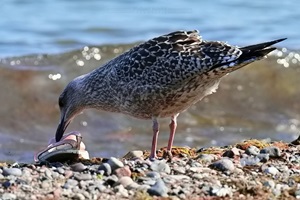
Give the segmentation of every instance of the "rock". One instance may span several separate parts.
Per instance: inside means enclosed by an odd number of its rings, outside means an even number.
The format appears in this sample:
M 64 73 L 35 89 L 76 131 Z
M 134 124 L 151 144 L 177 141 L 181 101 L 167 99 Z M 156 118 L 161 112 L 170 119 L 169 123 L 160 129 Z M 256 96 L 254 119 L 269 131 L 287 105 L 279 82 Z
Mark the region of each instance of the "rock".
M 112 186 L 116 183 L 117 183 L 119 179 L 118 178 L 116 175 L 111 175 L 113 176 L 110 176 L 107 178 L 105 183 L 108 185 Z
M 9 193 L 4 193 L 3 195 L 2 193 L 1 200 L 12 200 L 17 199 L 17 196 L 15 194 Z
M 211 164 L 210 167 L 211 167 L 218 170 L 223 171 L 232 171 L 236 168 L 235 167 L 232 161 L 228 159 L 224 158 L 222 159 L 217 161 Z
M 65 172 L 66 171 L 62 168 L 60 167 L 56 169 L 59 174 L 64 174 Z
M 72 199 L 77 200 L 85 200 L 86 199 L 84 195 L 80 193 L 75 193 L 72 198 Z
M 268 161 L 270 157 L 269 154 L 263 153 L 259 153 L 257 156 L 258 159 L 259 157 L 260 162 L 263 162 L 264 163 Z
M 151 170 L 159 172 L 163 172 L 169 174 L 171 171 L 170 167 L 166 162 L 165 160 L 156 160 L 152 162 L 150 166 Z
M 248 156 L 248 157 L 241 158 L 240 161 L 241 166 L 249 166 L 258 164 L 260 161 L 261 160 L 257 157 Z
M 64 185 L 63 187 L 66 189 L 68 189 L 73 188 L 73 187 L 78 185 L 78 181 L 73 179 L 68 179 Z
M 186 172 L 186 171 L 185 167 L 177 167 L 173 169 L 175 173 L 180 174 L 185 174 Z
M 211 195 L 217 196 L 220 197 L 230 196 L 231 197 L 233 193 L 231 188 L 227 187 L 225 187 L 213 186 L 210 191 Z
M 33 190 L 32 186 L 28 185 L 21 185 L 21 189 L 25 192 L 32 192 Z
M 11 181 L 7 180 L 8 181 L 4 181 L 2 184 L 3 187 L 7 189 L 8 188 L 12 185 Z
M 124 176 L 120 178 L 118 182 L 122 185 L 125 187 L 123 188 L 125 188 L 131 184 L 134 183 L 134 182 L 131 177 L 125 176 Z
M 12 175 L 15 176 L 21 176 L 22 174 L 22 170 L 18 168 L 3 168 L 3 175 L 6 176 Z
M 160 178 L 160 174 L 159 173 L 154 171 L 155 172 L 151 172 L 151 171 L 147 173 L 146 176 L 151 178 L 156 179 Z
M 71 166 L 70 166 L 72 170 L 76 172 L 80 172 L 84 171 L 87 167 L 83 164 L 79 162 L 79 163 L 72 164 Z
M 126 198 L 130 195 L 128 195 L 128 190 L 124 188 L 124 186 L 123 185 L 119 185 L 115 187 L 114 190 L 116 193 L 116 195 L 119 195 Z
M 73 176 L 73 171 L 69 170 L 65 170 L 64 172 L 64 176 L 67 180 L 68 179 Z
M 151 195 L 166 197 L 168 197 L 168 189 L 162 179 L 158 179 L 155 184 L 148 189 L 147 192 Z
M 143 151 L 137 150 L 133 150 L 135 151 L 131 151 L 127 153 L 124 157 L 125 159 L 129 160 L 133 160 L 139 158 L 143 158 Z
M 200 159 L 205 162 L 208 163 L 210 163 L 216 159 L 218 158 L 213 154 L 200 154 L 198 157 L 198 159 Z
M 109 176 L 110 174 L 111 176 L 112 171 L 111 166 L 107 163 L 103 163 L 99 166 L 98 170 L 100 171 L 100 170 L 104 171 L 104 174 Z
M 246 154 L 251 155 L 255 155 L 259 154 L 260 150 L 255 146 L 249 146 L 245 151 Z
M 124 165 L 121 161 L 114 157 L 111 157 L 107 162 L 107 164 L 109 164 L 112 170 L 113 171 L 119 168 L 124 167 Z
M 267 167 L 264 171 L 264 173 L 270 174 L 274 176 L 275 175 L 280 172 L 278 170 L 276 167 L 272 166 L 271 167 Z
M 262 149 L 261 149 L 260 153 L 265 154 L 269 154 L 270 157 L 275 158 L 281 157 L 281 151 L 278 147 L 272 146 L 268 146 L 270 147 L 266 147 Z
M 91 174 L 87 173 L 78 173 L 74 175 L 74 178 L 79 181 L 84 180 L 91 180 L 92 178 Z
M 224 152 L 222 156 L 225 157 L 234 158 L 235 156 L 239 156 L 240 154 L 240 150 L 238 148 L 234 147 L 232 148 L 231 149 Z
M 275 188 L 275 182 L 272 180 L 267 180 L 269 181 L 265 181 L 263 184 L 263 186 L 268 187 L 266 188 L 271 188 L 271 189 Z
M 130 177 L 131 175 L 131 171 L 128 165 L 124 166 L 126 167 L 123 167 L 116 169 L 114 173 L 120 178 L 121 177 L 126 176 Z

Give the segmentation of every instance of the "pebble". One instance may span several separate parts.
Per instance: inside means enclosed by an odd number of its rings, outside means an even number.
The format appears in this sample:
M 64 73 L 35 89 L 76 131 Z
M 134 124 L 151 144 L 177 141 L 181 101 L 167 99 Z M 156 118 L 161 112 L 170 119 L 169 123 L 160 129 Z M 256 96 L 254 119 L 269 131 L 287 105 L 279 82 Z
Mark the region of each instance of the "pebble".
M 265 181 L 263 184 L 265 187 L 273 189 L 274 187 L 275 189 L 275 182 L 272 180 L 267 180 L 269 181 Z
M 169 165 L 167 164 L 165 160 L 156 160 L 152 162 L 150 166 L 151 170 L 158 172 L 163 172 L 167 174 L 170 174 L 171 170 Z
M 273 158 L 277 158 L 281 157 L 281 151 L 278 147 L 272 146 L 268 146 L 270 147 L 266 147 L 262 149 L 261 149 L 260 153 L 265 154 L 269 154 L 269 156 Z
M 241 166 L 249 166 L 258 164 L 260 161 L 261 160 L 257 157 L 248 156 L 248 157 L 241 158 L 240 161 Z
M 230 159 L 222 158 L 224 159 L 221 159 L 211 164 L 210 167 L 211 167 L 218 170 L 223 171 L 232 171 L 236 168 L 235 167 L 233 163 Z
M 168 197 L 168 189 L 162 179 L 158 179 L 155 184 L 148 189 L 147 192 L 151 195 L 166 197 Z
M 254 156 L 258 154 L 259 154 L 260 150 L 255 146 L 252 146 L 252 145 L 248 147 L 245 151 L 246 154 L 250 155 L 254 155 Z
M 111 175 L 112 171 L 111 165 L 107 163 L 104 163 L 100 165 L 98 169 L 100 172 L 101 170 L 105 172 L 103 173 L 106 175 Z
M 130 177 L 131 175 L 131 171 L 129 167 L 129 166 L 126 165 L 126 166 L 116 169 L 114 173 L 120 178 L 121 177 L 126 176 Z
M 146 176 L 151 178 L 156 179 L 160 178 L 160 174 L 158 172 L 152 171 L 150 173 L 149 171 L 146 175 Z
M 259 158 L 260 162 L 263 162 L 264 163 L 268 161 L 270 157 L 271 156 L 267 153 L 260 153 L 256 156 Z
M 293 197 L 287 199 L 300 198 L 299 181 L 300 170 L 298 168 L 300 156 L 298 154 L 300 147 L 296 146 L 290 146 L 278 160 L 275 156 L 270 160 L 270 150 L 264 150 L 269 153 L 263 153 L 252 147 L 244 150 L 225 147 L 227 151 L 233 153 L 233 159 L 223 157 L 219 154 L 202 154 L 195 158 L 181 158 L 175 157 L 170 163 L 162 159 L 150 163 L 149 159 L 137 158 L 133 160 L 119 160 L 115 158 L 110 158 L 107 163 L 75 164 L 69 165 L 65 163 L 47 163 L 34 165 L 22 164 L 6 165 L 0 166 L 0 199 L 30 199 L 34 200 L 43 199 L 147 199 L 168 197 L 170 199 L 209 199 L 213 198 L 238 199 L 252 199 L 256 193 L 263 199 L 267 199 L 271 196 L 275 198 L 280 197 Z M 255 193 L 248 192 L 247 188 L 255 188 Z M 20 171 L 16 175 L 7 171 L 12 170 Z M 273 146 L 275 155 L 281 155 Z M 115 166 L 113 171 L 111 166 Z
M 111 157 L 107 162 L 107 164 L 109 164 L 112 170 L 113 171 L 119 168 L 124 167 L 124 164 L 118 159 L 114 157 Z
M 70 166 L 72 170 L 76 172 L 80 172 L 84 171 L 87 167 L 83 164 L 80 162 L 78 163 L 73 164 Z
M 233 157 L 238 156 L 240 155 L 240 150 L 238 148 L 235 147 L 231 148 L 232 149 L 226 151 L 223 153 L 223 157 L 235 158 Z
M 78 185 L 78 181 L 73 179 L 68 179 L 65 184 L 64 187 L 64 188 L 69 189 L 69 188 L 73 188 L 73 187 Z
M 3 175 L 6 176 L 12 175 L 15 176 L 21 176 L 22 174 L 22 170 L 18 168 L 3 168 Z
M 15 194 L 9 193 L 4 193 L 3 195 L 2 193 L 1 200 L 12 200 L 17 199 L 17 196 Z
M 84 195 L 80 193 L 75 193 L 73 197 L 72 198 L 72 199 L 77 200 L 85 200 L 86 199 Z
M 210 163 L 216 159 L 217 157 L 213 154 L 200 154 L 198 157 L 199 160 L 200 158 L 203 162 Z
M 124 158 L 128 159 L 132 159 L 141 158 L 143 157 L 143 151 L 137 150 L 133 150 L 135 151 L 131 151 L 124 156 Z
M 273 166 L 269 167 L 267 167 L 264 171 L 264 173 L 273 175 L 273 176 L 277 174 L 279 172 L 277 168 Z
M 120 178 L 118 182 L 122 185 L 125 187 L 123 188 L 125 188 L 130 185 L 134 183 L 134 182 L 131 177 L 125 176 L 124 176 Z

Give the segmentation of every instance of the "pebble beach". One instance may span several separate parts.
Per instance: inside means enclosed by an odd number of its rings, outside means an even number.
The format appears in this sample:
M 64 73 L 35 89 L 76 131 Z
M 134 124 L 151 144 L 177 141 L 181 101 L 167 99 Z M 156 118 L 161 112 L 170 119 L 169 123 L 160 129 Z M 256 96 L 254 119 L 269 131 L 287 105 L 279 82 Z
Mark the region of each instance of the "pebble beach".
M 0 170 L 0 200 L 27 199 L 35 200 L 66 199 L 134 199 L 138 200 L 151 199 L 271 199 L 295 199 L 300 198 L 300 147 L 296 143 L 290 144 L 279 141 L 273 142 L 266 140 L 256 140 L 252 139 L 236 144 L 223 147 L 214 147 L 199 149 L 184 147 L 173 147 L 173 158 L 159 159 L 152 161 L 148 160 L 149 152 L 136 150 L 130 152 L 121 158 L 94 158 L 87 160 L 80 160 L 63 163 L 57 162 L 51 163 L 45 162 L 36 164 L 30 163 L 1 163 Z M 164 148 L 157 153 L 159 157 L 163 156 Z

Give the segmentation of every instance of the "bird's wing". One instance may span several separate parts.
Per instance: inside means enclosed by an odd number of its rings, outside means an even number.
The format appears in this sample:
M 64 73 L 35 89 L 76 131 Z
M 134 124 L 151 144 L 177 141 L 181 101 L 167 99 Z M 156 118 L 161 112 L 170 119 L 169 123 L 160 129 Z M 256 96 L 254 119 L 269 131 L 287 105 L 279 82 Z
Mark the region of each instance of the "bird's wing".
M 169 87 L 170 86 L 186 80 L 194 76 L 198 76 L 211 70 L 215 66 L 230 62 L 238 58 L 242 52 L 237 47 L 229 45 L 223 42 L 212 42 L 204 41 L 198 33 L 198 31 L 178 31 L 169 34 L 154 38 L 133 48 L 119 57 L 115 60 L 118 65 L 115 69 L 117 73 L 116 76 L 120 78 L 120 81 L 137 85 L 147 85 L 156 84 Z

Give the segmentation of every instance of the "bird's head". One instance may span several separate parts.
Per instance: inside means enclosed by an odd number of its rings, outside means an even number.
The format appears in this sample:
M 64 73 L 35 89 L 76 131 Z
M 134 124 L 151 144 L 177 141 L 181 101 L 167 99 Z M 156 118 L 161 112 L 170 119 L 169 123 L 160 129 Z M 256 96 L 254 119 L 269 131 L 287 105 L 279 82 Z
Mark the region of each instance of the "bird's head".
M 57 129 L 55 138 L 57 142 L 60 141 L 67 127 L 73 119 L 76 116 L 83 110 L 85 109 L 85 100 L 86 96 L 83 94 L 82 87 L 80 83 L 80 80 L 77 78 L 70 82 L 59 97 L 59 101 L 58 102 L 60 109 L 61 115 L 60 122 Z

